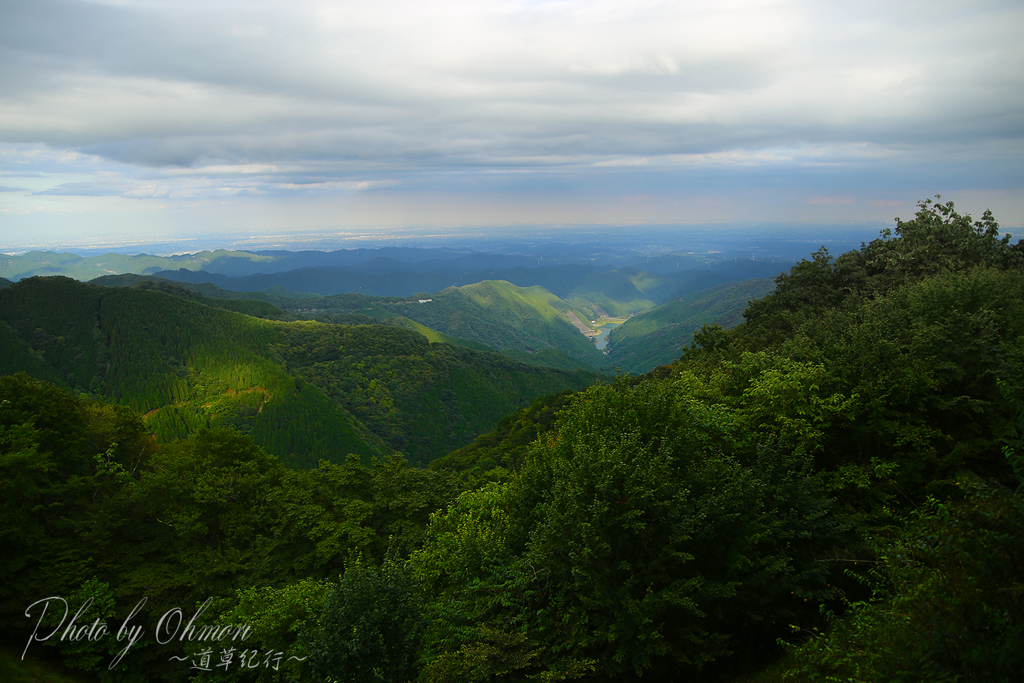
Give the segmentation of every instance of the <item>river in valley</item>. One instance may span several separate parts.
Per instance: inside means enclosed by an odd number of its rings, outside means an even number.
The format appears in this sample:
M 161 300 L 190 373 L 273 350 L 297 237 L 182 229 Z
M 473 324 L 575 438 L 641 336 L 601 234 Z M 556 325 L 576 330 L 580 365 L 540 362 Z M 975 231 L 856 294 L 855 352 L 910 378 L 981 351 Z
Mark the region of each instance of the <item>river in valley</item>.
M 597 349 L 604 350 L 608 342 L 608 334 L 616 327 L 622 324 L 623 321 L 609 321 L 602 324 L 598 327 L 598 335 L 595 339 Z

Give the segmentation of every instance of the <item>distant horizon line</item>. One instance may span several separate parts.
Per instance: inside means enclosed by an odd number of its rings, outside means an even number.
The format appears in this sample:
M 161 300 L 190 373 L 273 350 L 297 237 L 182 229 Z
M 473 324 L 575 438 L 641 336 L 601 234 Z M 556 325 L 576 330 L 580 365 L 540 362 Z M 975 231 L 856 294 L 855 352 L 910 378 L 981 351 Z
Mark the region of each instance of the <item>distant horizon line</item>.
M 261 251 L 333 251 L 403 247 L 425 249 L 480 248 L 541 240 L 549 248 L 563 243 L 567 246 L 579 247 L 589 245 L 624 248 L 627 243 L 660 251 L 668 247 L 666 239 L 713 237 L 715 233 L 727 232 L 733 238 L 745 236 L 784 239 L 788 232 L 792 241 L 827 242 L 850 237 L 847 233 L 873 230 L 872 240 L 878 231 L 892 225 L 878 221 L 827 223 L 783 222 L 660 223 L 604 224 L 583 223 L 531 224 L 493 226 L 482 232 L 480 227 L 450 228 L 441 232 L 436 228 L 388 228 L 386 232 L 327 231 L 268 234 L 264 235 L 241 232 L 162 238 L 157 237 L 113 239 L 49 240 L 31 243 L 13 243 L 0 246 L 0 254 L 18 256 L 34 251 L 79 254 L 87 257 L 109 252 L 127 255 L 173 256 L 219 250 L 252 252 Z M 637 235 L 637 228 L 650 228 L 650 233 Z M 665 234 L 684 227 L 687 234 Z M 628 236 L 619 230 L 629 228 Z

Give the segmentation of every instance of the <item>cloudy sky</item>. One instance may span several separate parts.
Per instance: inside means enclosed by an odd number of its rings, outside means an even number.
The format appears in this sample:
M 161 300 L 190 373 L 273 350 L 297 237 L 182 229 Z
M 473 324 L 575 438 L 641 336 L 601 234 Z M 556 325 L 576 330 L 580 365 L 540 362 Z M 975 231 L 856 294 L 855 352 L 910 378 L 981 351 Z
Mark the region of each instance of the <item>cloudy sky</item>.
M 356 234 L 406 227 L 662 223 L 844 223 L 910 218 L 917 200 L 939 193 L 971 214 L 991 208 L 1004 226 L 1024 226 L 1024 5 L 1020 2 L 745 0 L 654 2 L 636 0 L 387 0 L 348 2 L 254 0 L 1 0 L 0 5 L 0 247 L 98 241 L 134 241 L 223 232 L 255 235 L 324 232 Z

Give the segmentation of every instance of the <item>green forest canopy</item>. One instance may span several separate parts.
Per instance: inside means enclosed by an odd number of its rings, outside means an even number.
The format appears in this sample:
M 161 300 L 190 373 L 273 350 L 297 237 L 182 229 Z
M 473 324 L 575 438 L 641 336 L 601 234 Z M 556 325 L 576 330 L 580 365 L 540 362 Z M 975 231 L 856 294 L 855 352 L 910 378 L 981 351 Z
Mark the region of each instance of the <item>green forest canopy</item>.
M 122 616 L 144 592 L 159 609 L 214 599 L 209 618 L 251 625 L 260 647 L 282 653 L 282 671 L 295 680 L 492 681 L 525 680 L 726 680 L 1013 680 L 1024 667 L 1024 452 L 1024 342 L 1024 247 L 1001 236 L 990 213 L 976 223 L 947 204 L 922 202 L 916 217 L 860 249 L 834 258 L 823 250 L 778 278 L 774 292 L 751 305 L 737 329 L 704 326 L 682 358 L 641 378 L 626 377 L 517 413 L 495 434 L 426 470 L 392 457 L 369 466 L 354 459 L 306 470 L 287 469 L 236 430 L 201 429 L 184 440 L 153 444 L 138 414 L 124 407 L 95 403 L 23 375 L 0 379 L 0 447 L 6 546 L 0 604 L 9 641 L 25 640 L 25 595 L 96 596 L 95 609 Z M 108 644 L 53 643 L 33 647 L 107 680 L 177 680 L 184 672 L 156 642 L 139 643 L 130 669 L 107 672 Z M 243 679 L 238 669 L 195 676 L 197 680 Z M 276 675 L 263 669 L 249 678 L 269 681 Z
M 60 277 L 26 279 L 0 292 L 0 372 L 26 372 L 70 389 L 126 405 L 141 413 L 159 440 L 182 438 L 204 426 L 227 425 L 247 433 L 259 445 L 292 466 L 314 467 L 321 458 L 341 462 L 352 452 L 365 458 L 399 451 L 415 463 L 426 463 L 494 427 L 502 416 L 548 393 L 587 387 L 600 377 L 594 372 L 537 368 L 500 355 L 441 343 L 433 344 L 415 330 L 383 325 L 334 325 L 259 319 L 222 309 L 236 304 L 266 307 L 265 302 L 210 300 L 146 288 L 96 287 Z

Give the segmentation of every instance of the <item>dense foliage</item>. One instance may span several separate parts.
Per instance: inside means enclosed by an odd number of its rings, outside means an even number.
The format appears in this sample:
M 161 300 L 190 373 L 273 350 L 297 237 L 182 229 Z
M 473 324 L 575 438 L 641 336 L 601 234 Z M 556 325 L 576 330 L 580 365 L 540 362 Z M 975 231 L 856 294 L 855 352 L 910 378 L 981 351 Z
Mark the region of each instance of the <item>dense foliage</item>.
M 247 433 L 256 443 L 291 466 L 314 467 L 321 458 L 341 462 L 352 452 L 367 458 L 399 450 L 416 463 L 424 463 L 464 444 L 495 425 L 503 415 L 550 392 L 584 388 L 598 379 L 596 373 L 535 368 L 494 354 L 429 341 L 420 332 L 394 326 L 360 326 L 262 320 L 223 308 L 278 317 L 273 307 L 261 301 L 208 299 L 168 283 L 142 281 L 132 288 L 91 286 L 58 277 L 30 278 L 3 290 L 0 299 L 0 372 L 25 372 L 75 391 L 116 402 L 145 414 L 146 423 L 160 440 L 181 439 L 205 426 L 228 426 Z
M 1014 681 L 1024 669 L 1024 549 L 1019 537 L 1024 524 L 1024 496 L 965 475 L 956 482 L 957 492 L 944 502 L 932 498 L 909 515 L 902 532 L 878 545 L 876 565 L 862 581 L 872 590 L 871 599 L 846 604 L 847 612 L 843 618 L 826 611 L 828 629 L 814 629 L 808 642 L 793 650 L 789 664 L 794 679 L 881 681 L 901 680 L 956 681 Z
M 211 614 L 252 603 L 253 596 L 239 591 L 261 587 L 288 595 L 293 584 L 335 578 L 352 557 L 381 562 L 389 546 L 404 556 L 421 545 L 428 516 L 459 492 L 458 484 L 449 473 L 410 468 L 404 460 L 392 459 L 368 468 L 352 458 L 340 465 L 324 462 L 315 470 L 288 470 L 237 431 L 224 428 L 202 429 L 185 441 L 154 445 L 138 415 L 127 409 L 79 399 L 51 385 L 20 375 L 0 379 L 0 465 L 3 475 L 3 538 L 5 546 L 0 597 L 0 634 L 23 651 L 40 609 L 26 615 L 28 605 L 49 596 L 63 596 L 75 611 L 89 595 L 97 598 L 88 617 L 122 621 L 143 598 L 147 635 L 112 674 L 103 668 L 123 646 L 112 638 L 89 644 L 54 638 L 30 646 L 36 657 L 55 647 L 67 665 L 98 671 L 106 680 L 176 680 L 182 668 L 167 660 L 182 647 L 156 644 L 152 631 L 158 616 L 178 607 L 190 613 L 208 598 L 218 599 Z M 280 599 L 271 606 L 276 612 L 287 601 Z
M 297 376 L 324 391 L 332 400 L 343 406 L 393 449 L 405 453 L 411 462 L 424 464 L 437 455 L 457 448 L 497 423 L 504 415 L 561 384 L 580 388 L 594 381 L 595 374 L 583 372 L 570 373 L 524 365 L 494 353 L 476 352 L 461 346 L 429 343 L 426 337 L 399 327 L 305 325 L 298 323 L 280 329 L 282 343 L 278 346 L 282 359 Z
M 154 443 L 134 410 L 90 401 L 24 375 L 0 379 L 0 453 L 4 476 L 4 540 L 12 549 L 1 566 L 4 638 L 23 643 L 29 626 L 24 607 L 37 595 L 92 596 L 97 616 L 123 615 L 145 594 L 154 612 L 210 602 L 208 619 L 249 625 L 260 650 L 278 654 L 281 667 L 199 672 L 166 658 L 171 650 L 198 662 L 203 645 L 142 643 L 114 674 L 102 668 L 114 643 L 51 642 L 31 646 L 108 680 L 362 680 L 403 681 L 711 680 L 1004 681 L 1024 670 L 1024 389 L 1024 247 L 1001 236 L 990 214 L 975 223 L 946 204 L 922 203 L 916 217 L 858 250 L 833 258 L 822 250 L 778 279 L 774 292 L 749 306 L 745 323 L 732 330 L 706 324 L 681 359 L 644 376 L 545 399 L 498 422 L 499 428 L 422 470 L 397 457 L 364 464 L 357 457 L 307 470 L 289 470 L 236 429 L 200 427 L 182 439 Z M 411 361 L 431 343 L 411 330 L 273 323 L 249 318 L 254 339 L 273 331 L 279 362 L 308 386 L 316 385 L 397 443 L 407 443 L 432 427 L 414 418 L 415 390 L 443 366 L 460 378 L 469 350 L 442 345 L 437 360 Z M 473 412 L 439 394 L 430 395 L 430 420 L 453 430 Z M 23 352 L 53 370 L 54 351 Z M 532 379 L 525 374 L 508 384 L 524 394 Z M 485 373 L 524 373 L 496 362 Z M 475 402 L 495 401 L 480 389 Z

